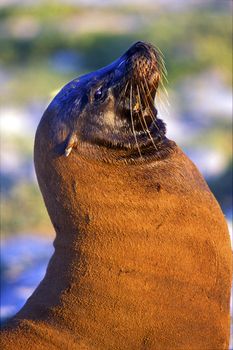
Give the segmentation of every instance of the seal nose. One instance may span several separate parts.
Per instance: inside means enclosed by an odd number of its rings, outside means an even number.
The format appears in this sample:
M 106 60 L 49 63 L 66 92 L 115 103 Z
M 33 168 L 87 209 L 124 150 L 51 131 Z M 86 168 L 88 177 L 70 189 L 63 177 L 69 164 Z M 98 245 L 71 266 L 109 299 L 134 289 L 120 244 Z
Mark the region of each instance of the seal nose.
M 152 49 L 153 51 L 153 46 L 150 44 L 142 41 L 138 41 L 131 46 L 126 53 L 129 57 L 130 56 L 136 53 L 142 54 L 149 53 Z
M 144 50 L 146 49 L 147 50 L 151 45 L 147 43 L 142 41 L 139 41 L 137 42 L 132 46 L 136 48 L 134 49 Z

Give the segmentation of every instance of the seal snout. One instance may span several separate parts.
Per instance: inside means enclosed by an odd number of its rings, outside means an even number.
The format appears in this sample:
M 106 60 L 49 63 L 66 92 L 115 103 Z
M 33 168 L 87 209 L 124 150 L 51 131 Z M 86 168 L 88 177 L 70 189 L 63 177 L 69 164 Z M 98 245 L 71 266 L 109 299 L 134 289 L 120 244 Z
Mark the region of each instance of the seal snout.
M 150 44 L 145 42 L 139 41 L 135 43 L 127 50 L 126 54 L 130 56 L 136 53 L 139 53 L 147 55 L 149 54 L 151 50 L 155 50 L 155 48 Z
M 118 60 L 114 62 L 105 69 L 100 71 L 103 77 L 102 79 L 107 87 L 107 89 L 101 89 L 109 92 L 103 96 L 109 96 L 98 106 L 101 112 L 96 120 L 99 129 L 98 134 L 95 132 L 94 140 L 95 144 L 99 144 L 110 145 L 114 147 L 137 150 L 140 156 L 144 151 L 152 146 L 153 149 L 157 150 L 156 143 L 161 141 L 165 134 L 165 127 L 162 121 L 157 118 L 157 110 L 154 103 L 155 98 L 158 87 L 164 73 L 164 67 L 162 58 L 160 52 L 152 45 L 146 42 L 138 41 L 129 48 Z M 97 112 L 95 106 L 95 113 Z
M 129 48 L 125 55 L 126 55 L 129 66 L 129 70 L 133 73 L 134 79 L 146 79 L 149 84 L 157 88 L 160 79 L 162 74 L 163 68 L 162 59 L 160 54 L 158 50 L 151 44 L 142 41 L 138 41 Z
M 137 132 L 147 134 L 151 139 L 150 128 L 155 125 L 157 112 L 154 105 L 155 96 L 161 79 L 163 74 L 163 67 L 161 55 L 157 49 L 151 44 L 142 41 L 138 41 L 129 48 L 121 58 L 117 69 L 122 71 L 125 75 L 123 81 L 123 88 L 120 89 L 125 92 L 122 95 L 124 100 L 123 106 L 124 114 L 128 120 L 133 133 Z

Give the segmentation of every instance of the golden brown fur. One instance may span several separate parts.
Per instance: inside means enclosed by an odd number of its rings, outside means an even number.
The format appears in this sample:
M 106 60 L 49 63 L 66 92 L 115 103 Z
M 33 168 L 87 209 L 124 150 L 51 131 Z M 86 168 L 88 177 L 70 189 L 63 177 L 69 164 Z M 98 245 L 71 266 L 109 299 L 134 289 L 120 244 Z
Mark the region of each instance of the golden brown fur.
M 2 345 L 4 350 L 43 350 L 51 349 L 88 350 L 216 350 L 228 349 L 229 333 L 229 306 L 231 275 L 231 253 L 228 229 L 222 211 L 199 172 L 192 163 L 174 143 L 172 149 L 166 157 L 128 163 L 123 161 L 106 162 L 101 147 L 78 148 L 67 157 L 58 154 L 55 144 L 65 142 L 70 132 L 64 127 L 60 133 L 56 132 L 56 142 L 51 137 L 55 115 L 50 111 L 44 115 L 37 132 L 35 147 L 35 163 L 39 184 L 51 219 L 57 234 L 54 244 L 55 252 L 50 262 L 44 279 L 23 308 L 9 324 L 2 335 Z
M 229 303 L 231 256 L 228 231 L 222 212 L 197 169 L 177 147 L 168 159 L 144 165 L 120 165 L 100 163 L 71 155 L 67 158 L 48 158 L 44 146 L 37 142 L 35 153 L 39 182 L 52 220 L 57 232 L 55 243 L 55 253 L 49 265 L 46 276 L 37 290 L 17 316 L 17 327 L 7 331 L 2 339 L 5 349 L 148 349 L 201 349 L 227 349 L 229 333 Z M 39 132 L 46 136 L 46 124 Z

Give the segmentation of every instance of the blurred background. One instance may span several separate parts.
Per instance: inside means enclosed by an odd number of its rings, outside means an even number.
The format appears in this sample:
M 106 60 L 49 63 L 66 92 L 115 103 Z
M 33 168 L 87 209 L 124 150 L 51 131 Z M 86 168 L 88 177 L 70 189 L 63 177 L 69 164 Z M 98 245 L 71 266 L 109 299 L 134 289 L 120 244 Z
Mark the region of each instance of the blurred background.
M 1 185 L 1 318 L 3 322 L 20 308 L 44 275 L 47 263 L 53 251 L 52 242 L 54 238 L 54 232 L 43 204 L 36 180 L 33 163 L 33 143 L 36 128 L 45 108 L 59 89 L 70 80 L 80 75 L 104 66 L 119 56 L 134 42 L 140 40 L 148 41 L 159 47 L 164 54 L 168 75 L 168 83 L 167 87 L 170 105 L 164 106 L 160 101 L 159 114 L 167 122 L 168 136 L 177 142 L 200 169 L 218 200 L 226 216 L 231 233 L 232 213 L 232 89 L 231 0 L 145 0 L 141 1 L 73 0 L 68 1 L 16 0 L 0 0 L 0 64 L 1 170 L 0 175 Z

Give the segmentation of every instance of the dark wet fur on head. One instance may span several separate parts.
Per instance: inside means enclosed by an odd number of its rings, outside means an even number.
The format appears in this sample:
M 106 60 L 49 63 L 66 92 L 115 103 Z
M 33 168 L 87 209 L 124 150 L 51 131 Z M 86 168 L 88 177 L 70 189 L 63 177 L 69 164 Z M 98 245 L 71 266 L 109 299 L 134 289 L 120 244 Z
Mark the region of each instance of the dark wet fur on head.
M 69 129 L 71 135 L 75 135 L 73 144 L 67 144 L 69 150 L 77 145 L 87 144 L 118 150 L 120 155 L 131 158 L 144 157 L 148 154 L 159 152 L 168 142 L 165 136 L 166 130 L 164 122 L 157 117 L 157 110 L 154 104 L 155 97 L 159 88 L 164 88 L 163 80 L 166 76 L 166 70 L 161 52 L 150 44 L 142 42 L 137 42 L 128 49 L 125 54 L 108 66 L 74 80 L 64 87 L 51 104 L 57 109 L 57 113 Z

